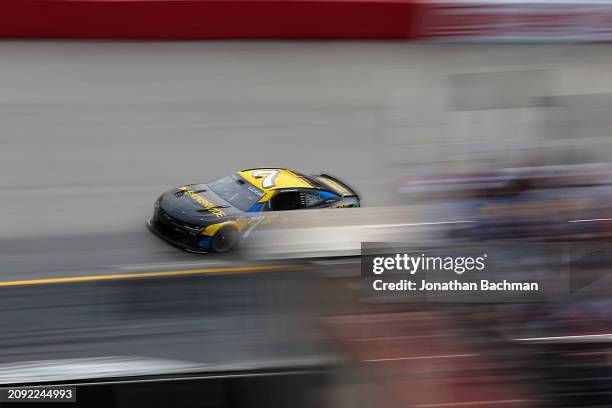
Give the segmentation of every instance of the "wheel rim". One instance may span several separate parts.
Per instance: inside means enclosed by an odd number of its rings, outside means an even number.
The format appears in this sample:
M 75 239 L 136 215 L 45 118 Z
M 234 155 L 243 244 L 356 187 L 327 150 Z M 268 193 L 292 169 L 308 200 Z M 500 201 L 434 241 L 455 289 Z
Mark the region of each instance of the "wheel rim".
M 213 243 L 213 249 L 217 252 L 224 252 L 228 250 L 233 246 L 235 234 L 231 231 L 219 231 L 215 236 Z

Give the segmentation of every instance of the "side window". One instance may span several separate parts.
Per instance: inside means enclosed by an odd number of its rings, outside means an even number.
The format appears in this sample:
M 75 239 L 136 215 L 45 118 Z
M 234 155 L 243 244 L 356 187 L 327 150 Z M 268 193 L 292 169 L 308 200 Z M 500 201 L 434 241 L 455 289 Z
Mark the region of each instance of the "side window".
M 304 208 L 310 208 L 322 205 L 322 204 L 335 201 L 340 197 L 332 193 L 325 191 L 303 191 L 301 194 L 301 202 Z
M 280 211 L 293 210 L 303 208 L 301 201 L 301 193 L 298 191 L 287 191 L 278 193 L 270 200 L 268 209 L 272 211 Z
M 326 191 L 312 190 L 293 190 L 291 191 L 285 191 L 277 193 L 268 203 L 264 208 L 264 211 L 282 211 L 300 209 L 315 208 L 324 204 L 336 201 L 339 199 L 338 195 Z

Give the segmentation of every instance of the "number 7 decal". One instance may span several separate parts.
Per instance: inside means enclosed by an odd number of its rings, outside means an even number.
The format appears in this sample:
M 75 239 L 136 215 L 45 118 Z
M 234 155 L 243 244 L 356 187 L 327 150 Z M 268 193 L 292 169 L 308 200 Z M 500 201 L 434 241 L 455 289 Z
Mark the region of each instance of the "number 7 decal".
M 262 183 L 262 188 L 271 188 L 275 186 L 275 182 L 277 175 L 278 177 L 279 171 L 277 170 L 257 170 L 252 172 L 253 178 L 261 178 L 265 177 Z
M 248 237 L 255 227 L 256 227 L 267 217 L 263 216 L 260 216 L 256 217 L 251 217 L 249 221 L 249 223 L 243 233 L 242 237 L 243 239 Z

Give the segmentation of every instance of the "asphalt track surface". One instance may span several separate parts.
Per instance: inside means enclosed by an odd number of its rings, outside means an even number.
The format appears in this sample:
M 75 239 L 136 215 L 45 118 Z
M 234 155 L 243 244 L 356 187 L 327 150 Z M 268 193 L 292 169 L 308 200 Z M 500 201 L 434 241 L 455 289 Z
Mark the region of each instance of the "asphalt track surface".
M 440 134 L 444 133 L 451 141 L 481 138 L 495 132 L 488 126 L 460 126 L 472 113 L 455 115 L 462 123 L 442 124 L 453 118 L 442 114 L 450 108 L 448 83 L 455 73 L 524 69 L 523 77 L 549 71 L 562 87 L 546 91 L 576 94 L 607 90 L 607 83 L 582 81 L 585 75 L 594 79 L 606 73 L 608 51 L 603 46 L 525 45 L 499 47 L 495 45 L 413 44 L 398 42 L 128 42 L 41 42 L 5 41 L 0 47 L 0 281 L 16 275 L 26 279 L 66 273 L 81 274 L 118 265 L 168 263 L 197 259 L 167 246 L 148 233 L 145 226 L 155 198 L 164 190 L 185 183 L 207 181 L 241 169 L 260 166 L 283 166 L 309 173 L 325 171 L 346 180 L 362 194 L 364 207 L 389 203 L 389 181 L 398 176 L 413 174 L 414 167 L 400 165 L 398 158 L 427 161 L 432 147 L 440 146 L 441 160 L 462 160 L 463 156 L 448 157 Z M 497 128 L 508 127 L 502 116 L 493 115 Z M 520 103 L 521 98 L 497 103 Z M 431 168 L 444 164 L 433 162 L 425 165 Z M 558 73 L 552 69 L 568 66 Z
M 0 227 L 0 282 L 19 282 L 19 286 L 0 286 L 0 365 L 15 362 L 117 356 L 152 357 L 236 369 L 304 363 L 323 356 L 308 298 L 313 291 L 301 272 L 289 269 L 258 274 L 226 270 L 246 263 L 230 257 L 219 259 L 184 253 L 159 240 L 145 228 L 155 197 L 168 188 L 190 182 L 208 181 L 240 169 L 261 166 L 284 166 L 307 172 L 325 171 L 358 183 L 356 187 L 367 194 L 385 190 L 377 175 L 375 128 L 380 100 L 371 97 L 362 77 L 366 72 L 356 62 L 351 75 L 322 63 L 336 59 L 338 48 L 302 43 L 303 53 L 294 53 L 292 44 L 262 43 L 201 43 L 7 42 L 0 44 Z M 125 275 L 143 273 L 146 278 L 63 282 L 56 279 Z M 383 198 L 365 200 L 381 205 Z
M 7 41 L 0 44 L 0 283 L 108 275 L 205 270 L 196 276 L 150 276 L 146 278 L 0 286 L 0 364 L 22 361 L 136 354 L 217 364 L 287 359 L 287 354 L 323 355 L 311 349 L 319 337 L 312 321 L 312 288 L 302 272 L 292 270 L 261 273 L 206 273 L 210 269 L 244 265 L 244 260 L 198 256 L 176 250 L 149 233 L 145 225 L 155 198 L 164 190 L 185 183 L 207 181 L 247 167 L 282 166 L 307 172 L 328 172 L 348 181 L 362 194 L 366 206 L 387 204 L 387 181 L 406 172 L 394 166 L 393 153 L 404 154 L 387 142 L 410 138 L 401 127 L 399 136 L 391 130 L 405 119 L 398 112 L 427 113 L 427 103 L 446 100 L 441 93 L 448 72 L 470 71 L 477 63 L 496 70 L 526 61 L 532 67 L 546 67 L 564 60 L 565 47 L 554 47 L 547 60 L 538 49 L 513 48 L 484 55 L 477 46 L 467 53 L 453 45 L 340 42 L 176 42 L 31 42 Z M 573 48 L 572 58 L 593 62 L 593 54 Z M 424 120 L 436 122 L 435 115 Z

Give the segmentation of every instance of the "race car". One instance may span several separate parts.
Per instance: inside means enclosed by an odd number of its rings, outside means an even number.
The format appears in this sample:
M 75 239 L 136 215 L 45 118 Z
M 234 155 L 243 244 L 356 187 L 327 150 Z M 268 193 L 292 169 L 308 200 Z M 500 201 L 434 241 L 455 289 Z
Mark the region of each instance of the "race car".
M 178 247 L 188 251 L 201 253 L 212 252 L 220 253 L 229 251 L 250 234 L 253 229 L 266 218 L 265 213 L 270 212 L 305 209 L 360 207 L 360 198 L 356 192 L 345 183 L 327 174 L 307 175 L 283 168 L 255 168 L 241 171 L 208 183 L 184 185 L 163 193 L 155 202 L 153 215 L 148 222 L 150 229 L 161 238 Z

